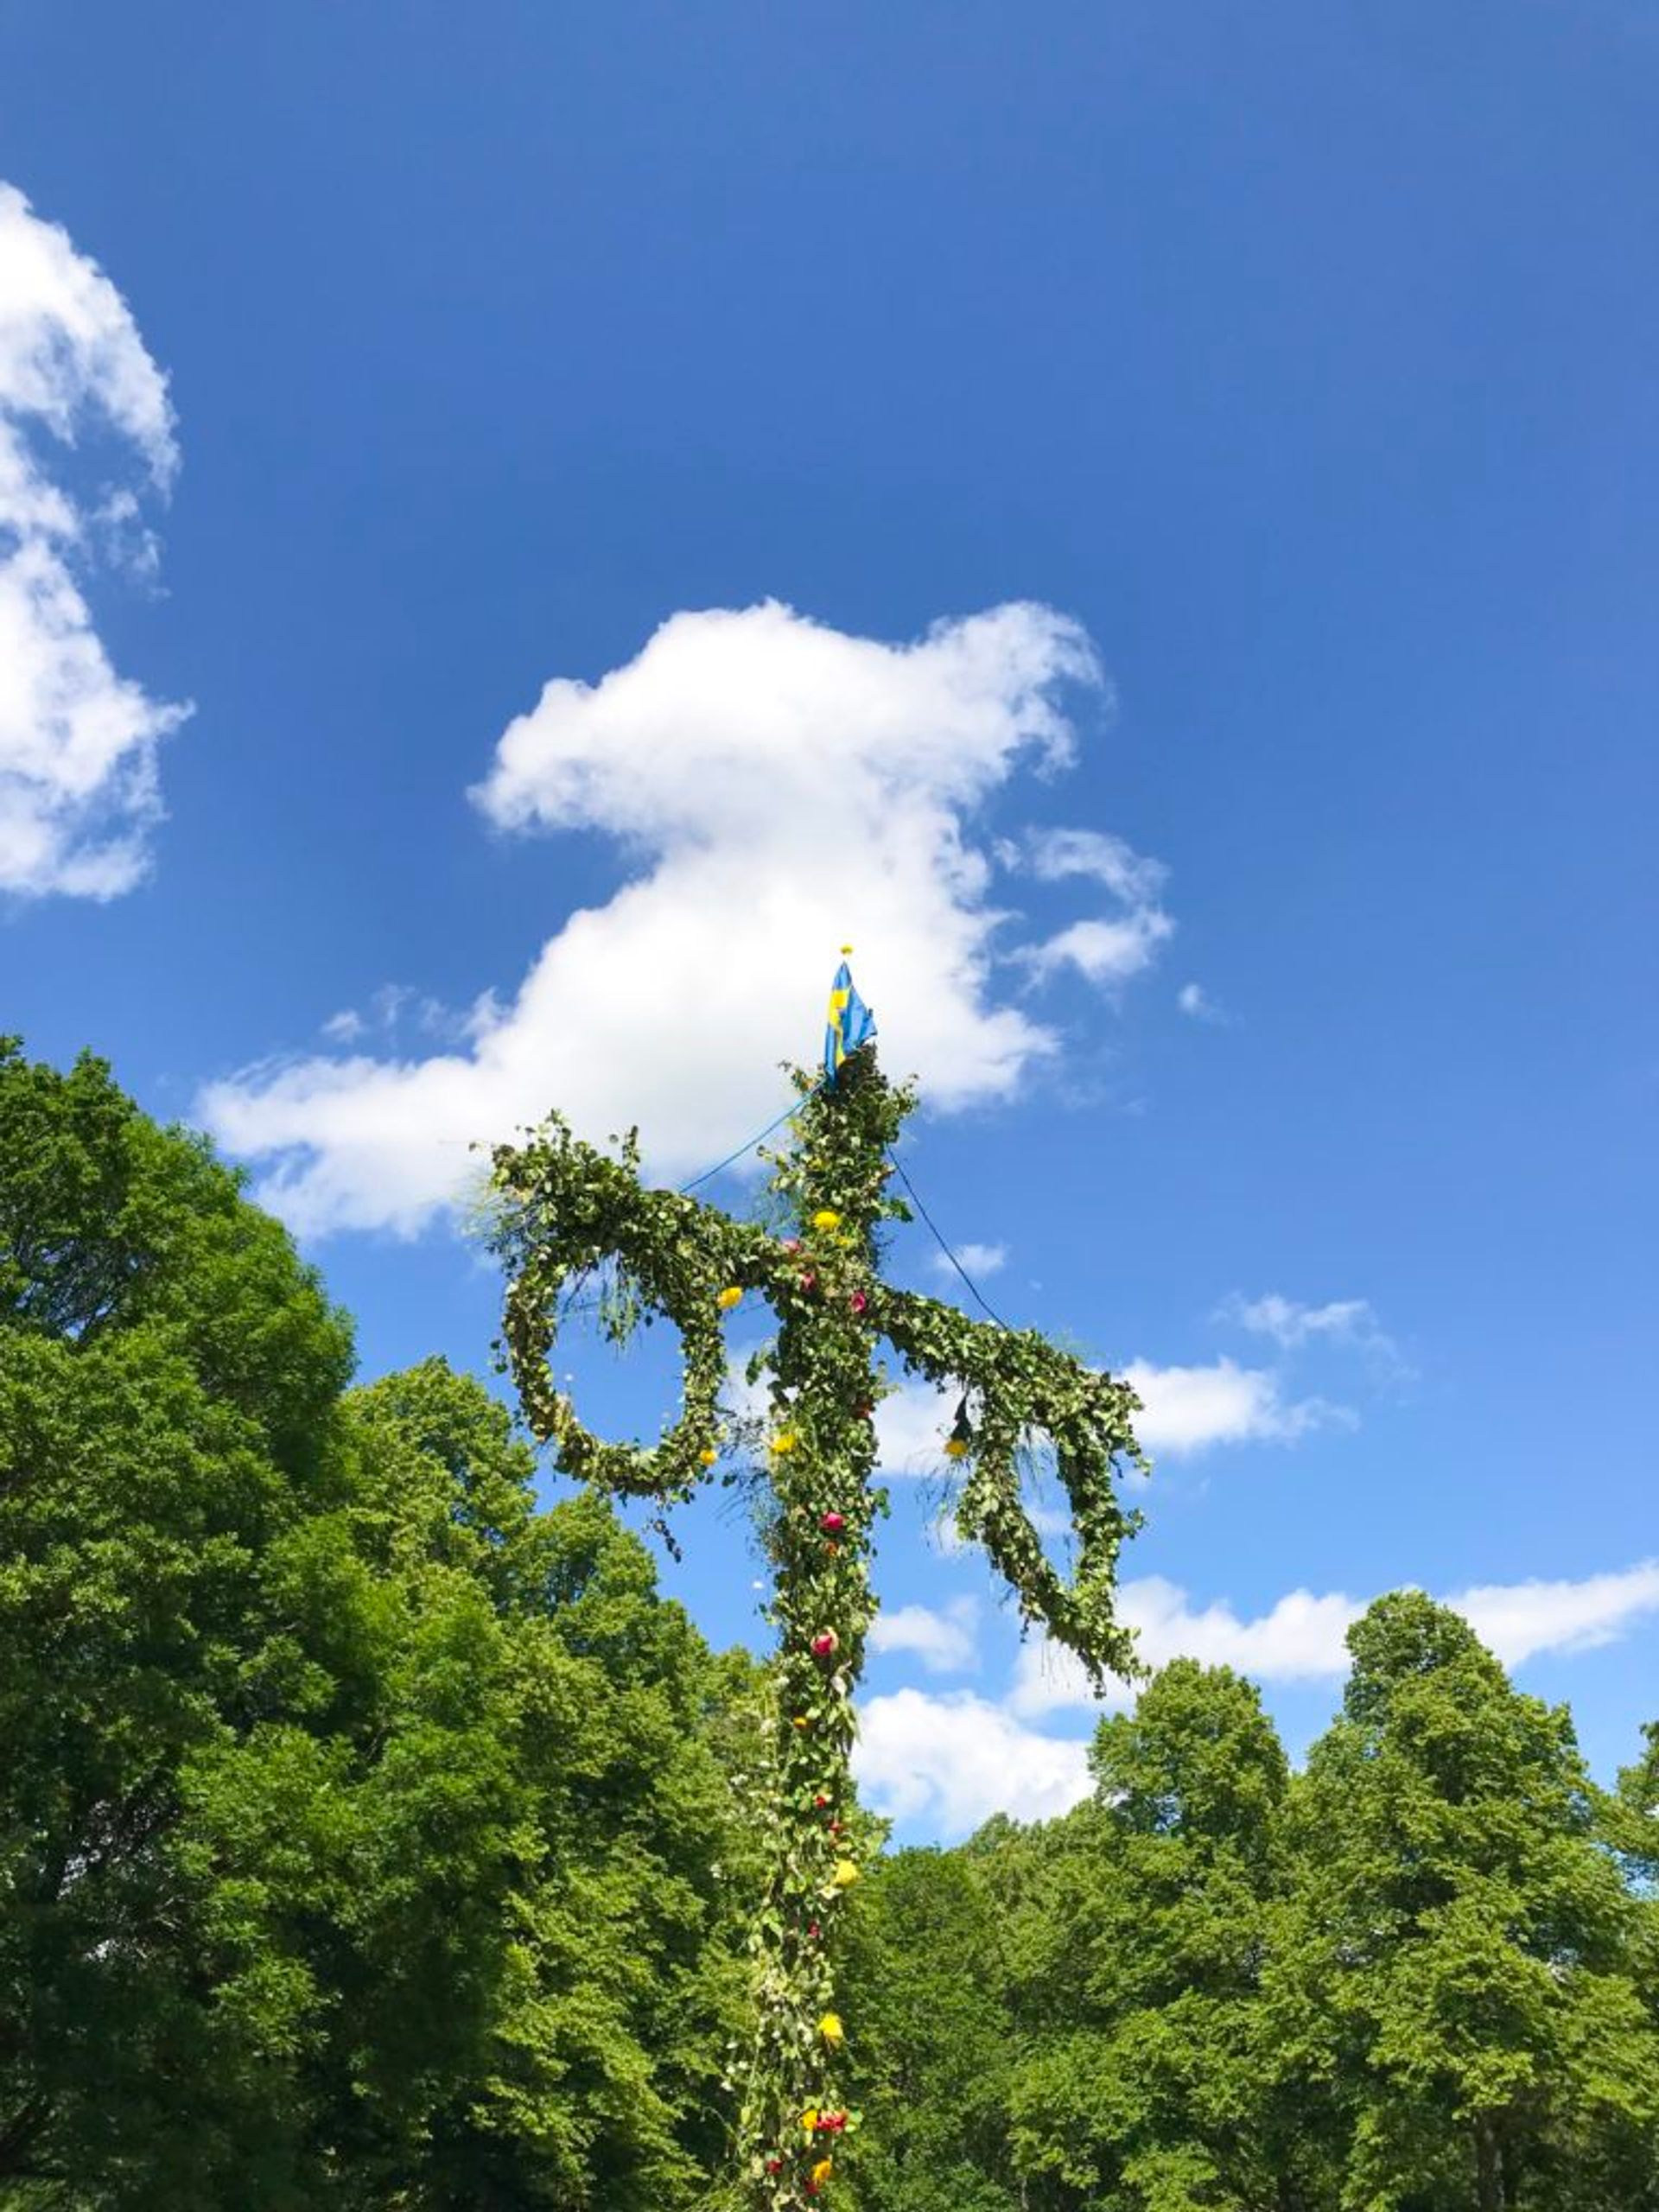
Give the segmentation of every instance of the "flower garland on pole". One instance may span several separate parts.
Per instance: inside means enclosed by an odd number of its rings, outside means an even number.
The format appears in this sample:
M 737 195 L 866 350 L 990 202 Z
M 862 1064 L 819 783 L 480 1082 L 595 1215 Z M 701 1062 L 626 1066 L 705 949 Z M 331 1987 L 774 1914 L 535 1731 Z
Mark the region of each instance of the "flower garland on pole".
M 878 1271 L 880 1226 L 909 1212 L 887 1189 L 889 1154 L 915 1098 L 883 1078 L 868 1043 L 849 1053 L 823 1082 L 796 1072 L 801 1099 L 772 1180 L 791 1233 L 779 1236 L 679 1192 L 644 1186 L 632 1136 L 614 1158 L 578 1141 L 556 1116 L 521 1144 L 494 1151 L 495 1246 L 509 1273 L 502 1344 L 528 1424 L 572 1476 L 613 1494 L 655 1501 L 661 1515 L 721 1466 L 734 1479 L 720 1398 L 728 1370 L 723 1319 L 753 1293 L 769 1302 L 779 1326 L 751 1371 L 767 1383 L 766 1541 L 775 1586 L 767 1616 L 778 1636 L 766 1776 L 766 1887 L 753 1924 L 755 2037 L 742 2071 L 733 2196 L 750 2212 L 812 2212 L 833 2188 L 838 2139 L 855 2123 L 837 2088 L 845 2036 L 832 1974 L 836 1924 L 860 1870 L 851 1838 L 853 1702 L 875 1604 L 869 1581 L 873 1520 L 886 1501 L 876 1485 L 877 1346 L 885 1338 L 908 1371 L 961 1391 L 961 1410 L 946 1450 L 963 1471 L 956 1520 L 963 1538 L 982 1543 L 1013 1588 L 1024 1618 L 1076 1652 L 1096 1678 L 1136 1671 L 1132 1637 L 1113 1613 L 1116 1555 L 1138 1519 L 1119 1502 L 1119 1464 L 1141 1465 L 1130 1421 L 1139 1404 L 1128 1385 L 1086 1365 L 1038 1335 L 976 1321 L 955 1307 L 885 1285 Z M 630 1308 L 677 1325 L 684 1351 L 681 1410 L 654 1446 L 601 1441 L 588 1430 L 549 1370 L 563 1301 L 573 1286 L 609 1268 Z M 1048 1559 L 1022 1499 L 1019 1454 L 1037 1437 L 1047 1438 L 1073 1514 L 1077 1554 L 1069 1581 Z

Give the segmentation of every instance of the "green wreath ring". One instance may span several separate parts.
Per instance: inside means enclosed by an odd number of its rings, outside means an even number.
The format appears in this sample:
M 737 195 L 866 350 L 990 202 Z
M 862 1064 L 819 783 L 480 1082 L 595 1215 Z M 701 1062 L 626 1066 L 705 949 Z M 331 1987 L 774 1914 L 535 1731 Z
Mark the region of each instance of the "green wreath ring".
M 1116 1560 L 1122 1544 L 1139 1526 L 1139 1515 L 1123 1507 L 1101 1471 L 1118 1460 L 1145 1465 L 1131 1427 L 1139 1402 L 1130 1386 L 1056 1349 L 1036 1332 L 989 1327 L 931 1300 L 899 1292 L 885 1300 L 882 1317 L 887 1333 L 908 1369 L 939 1383 L 958 1384 L 975 1405 L 955 1525 L 964 1540 L 980 1542 L 1015 1592 L 1023 1618 L 1076 1652 L 1096 1678 L 1137 1672 L 1132 1633 L 1115 1621 L 1113 1602 Z M 1024 1503 L 1019 1456 L 1032 1439 L 1046 1436 L 1054 1449 L 1057 1472 L 1071 1507 L 1078 1547 L 1069 1581 L 1052 1563 Z
M 720 1446 L 719 1397 L 727 1370 L 721 1294 L 758 1287 L 774 1296 L 775 1249 L 763 1234 L 728 1220 L 681 1193 L 644 1188 L 637 1179 L 637 1144 L 631 1133 L 614 1159 L 573 1137 L 556 1116 L 518 1147 L 500 1147 L 494 1154 L 497 1184 L 505 1203 L 497 1236 L 516 1261 L 504 1315 L 504 1349 L 529 1425 L 573 1478 L 615 1494 L 683 1503 L 710 1471 Z M 563 1294 L 609 1261 L 619 1263 L 639 1313 L 647 1325 L 660 1315 L 678 1330 L 683 1356 L 682 1410 L 652 1446 L 602 1440 L 582 1421 L 570 1398 L 556 1386 L 550 1369 Z

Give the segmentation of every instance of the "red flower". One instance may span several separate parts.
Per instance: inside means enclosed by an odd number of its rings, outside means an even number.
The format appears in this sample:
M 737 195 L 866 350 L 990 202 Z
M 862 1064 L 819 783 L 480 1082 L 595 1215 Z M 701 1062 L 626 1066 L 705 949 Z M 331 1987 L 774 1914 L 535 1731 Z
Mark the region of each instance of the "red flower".
M 819 1792 L 815 1794 L 812 1802 L 816 1808 L 821 1809 L 826 1808 L 831 1802 L 830 1797 L 826 1793 Z
M 821 1925 L 815 1921 L 809 1923 L 808 1931 L 809 1939 L 816 1941 L 821 1937 Z
M 812 1639 L 810 1648 L 814 1656 L 821 1659 L 826 1659 L 833 1656 L 838 1647 L 838 1637 L 832 1629 L 822 1632 Z
M 863 1314 L 868 1306 L 868 1300 L 865 1292 L 861 1289 L 852 1292 L 849 1300 L 851 1309 L 855 1315 Z
M 819 1524 L 821 1531 L 826 1535 L 833 1535 L 841 1533 L 847 1526 L 844 1516 L 838 1512 L 830 1511 L 821 1516 Z
M 814 1273 L 810 1270 L 802 1273 L 798 1280 L 799 1288 L 804 1293 L 811 1293 L 817 1287 L 817 1278 Z
M 782 2171 L 784 2161 L 777 2156 L 771 2156 L 765 2160 L 765 2171 L 769 2174 L 775 2174 Z

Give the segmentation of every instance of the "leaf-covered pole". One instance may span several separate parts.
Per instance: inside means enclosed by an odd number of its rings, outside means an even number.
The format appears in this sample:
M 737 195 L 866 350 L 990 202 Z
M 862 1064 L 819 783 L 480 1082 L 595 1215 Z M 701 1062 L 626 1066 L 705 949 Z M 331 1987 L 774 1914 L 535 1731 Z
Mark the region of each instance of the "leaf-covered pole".
M 524 1144 L 496 1151 L 499 1249 L 510 1271 L 504 1342 L 527 1420 L 572 1474 L 607 1491 L 673 1504 L 730 1457 L 720 1399 L 728 1364 L 722 1317 L 758 1292 L 773 1309 L 779 1330 L 750 1370 L 766 1388 L 764 1536 L 774 1579 L 768 1617 L 779 1637 L 766 1758 L 766 1885 L 753 1925 L 755 2038 L 742 2069 L 734 2190 L 749 2212 L 811 2212 L 833 2187 L 839 2139 L 857 2118 L 844 2108 L 836 2076 L 844 2036 L 832 1974 L 836 1920 L 860 1870 L 851 1834 L 854 1700 L 874 1604 L 869 1580 L 873 1522 L 885 1499 L 875 1484 L 879 1344 L 886 1339 L 907 1370 L 958 1391 L 964 1409 L 947 1448 L 963 1467 L 957 1522 L 963 1538 L 982 1542 L 1012 1586 L 1026 1618 L 1076 1651 L 1096 1675 L 1134 1670 L 1132 1641 L 1112 1612 L 1116 1554 L 1131 1526 L 1113 1481 L 1118 1458 L 1135 1459 L 1132 1392 L 1040 1338 L 974 1321 L 954 1307 L 887 1287 L 879 1274 L 880 1224 L 906 1211 L 887 1190 L 889 1154 L 914 1099 L 886 1082 L 867 1044 L 823 1084 L 798 1075 L 803 1101 L 772 1165 L 785 1234 L 741 1223 L 685 1195 L 642 1187 L 631 1141 L 616 1160 L 580 1142 L 555 1118 Z M 685 1369 L 680 1414 L 654 1447 L 604 1443 L 588 1433 L 548 1370 L 563 1299 L 608 1263 L 641 1306 L 672 1319 L 683 1336 Z M 1046 1437 L 1072 1508 L 1078 1550 L 1069 1581 L 1047 1559 L 1021 1497 L 1020 1453 Z

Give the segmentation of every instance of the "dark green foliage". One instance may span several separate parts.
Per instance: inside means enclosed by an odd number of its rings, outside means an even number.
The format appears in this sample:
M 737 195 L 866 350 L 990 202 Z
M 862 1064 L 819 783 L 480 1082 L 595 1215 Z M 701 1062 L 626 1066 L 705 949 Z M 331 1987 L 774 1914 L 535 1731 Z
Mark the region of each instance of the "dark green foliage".
M 1046 2204 L 1156 2209 L 1268 2202 L 1275 2148 L 1272 2094 L 1261 2063 L 1256 1999 L 1273 1901 L 1284 1884 L 1279 1835 L 1288 1779 L 1285 1758 L 1253 1688 L 1229 1673 L 1178 1661 L 1151 1681 L 1134 1713 L 1102 1723 L 1093 1752 L 1098 1797 L 1061 1826 L 1031 1904 L 1020 2011 L 1039 2032 L 1012 2082 L 1010 2110 L 1016 2159 Z
M 744 1855 L 720 1743 L 742 1670 L 712 1661 L 678 1609 L 657 1599 L 649 1555 L 593 1500 L 537 1510 L 531 1454 L 482 1387 L 436 1363 L 349 1394 L 350 1334 L 286 1239 L 200 1143 L 148 1123 L 90 1060 L 63 1077 L 0 1054 L 0 2205 L 70 2212 L 299 2212 L 302 2207 L 689 2208 L 724 2145 L 719 2069 L 743 2016 L 736 1934 Z
M 852 1956 L 849 2003 L 880 2025 L 860 2088 L 874 2120 L 858 2163 L 858 2212 L 1651 2212 L 1659 2202 L 1659 2048 L 1654 2015 L 1652 1755 L 1626 1775 L 1618 1803 L 1602 1806 L 1585 1777 L 1566 1717 L 1516 1693 L 1464 1623 L 1421 1596 L 1382 1599 L 1353 1630 L 1354 1670 L 1342 1715 L 1294 1778 L 1252 1688 L 1227 1672 L 1177 1662 L 1152 1680 L 1133 1715 L 1103 1722 L 1094 1751 L 1098 1794 L 1065 1819 L 1028 1830 L 999 1820 L 958 1853 L 903 1855 L 873 1884 Z
M 532 1457 L 500 1403 L 438 1361 L 353 1391 L 349 1328 L 283 1235 L 198 1140 L 156 1128 L 89 1059 L 61 1076 L 0 1046 L 0 2212 L 709 2212 L 738 2124 L 732 2055 L 754 2049 L 747 1949 L 800 1805 L 770 1793 L 761 1713 L 779 1694 L 844 1752 L 848 1660 L 866 1619 L 861 1554 L 816 1550 L 778 1614 L 792 1652 L 831 1602 L 847 1631 L 827 1668 L 714 1657 L 656 1587 L 650 1554 L 592 1495 L 540 1508 Z M 1226 1671 L 1178 1662 L 1096 1732 L 1094 1796 L 1064 1819 L 1027 1829 L 998 1819 L 961 1850 L 877 1853 L 872 1823 L 840 1797 L 816 1840 L 863 1864 L 844 1917 L 845 2098 L 862 2116 L 819 2195 L 851 2212 L 1659 2212 L 1659 1726 L 1610 1796 L 1587 1781 L 1566 1713 L 1518 1694 L 1461 1619 L 1402 1592 L 1357 1623 L 1343 1712 L 1294 1776 L 1253 1688 Z M 791 1254 L 767 1431 L 798 1440 L 776 1491 L 817 1546 L 823 1480 L 863 1465 L 863 1336 L 825 1326 Z M 831 1220 L 810 1255 L 817 1283 L 879 1303 L 868 1244 Z M 875 1147 L 829 1129 L 808 1176 L 843 1173 L 842 1138 L 875 1176 Z M 797 1197 L 796 1214 L 853 1211 L 839 1183 Z M 931 1321 L 919 1301 L 884 1308 L 895 1339 Z
M 856 2000 L 860 2034 L 850 2067 L 850 2088 L 866 2122 L 854 2146 L 849 2202 L 892 2212 L 1014 2212 L 1020 2201 L 1006 2143 L 1007 2098 L 1014 2055 L 1010 1977 L 999 1914 L 977 1859 L 970 1852 L 902 1852 L 880 1864 L 855 1901 L 849 1932 L 845 1979 Z
M 1414 1592 L 1381 1599 L 1350 1634 L 1354 1665 L 1341 1717 L 1314 1750 L 1295 1805 L 1300 1878 L 1269 1992 L 1274 2043 L 1309 2082 L 1326 2084 L 1347 2204 L 1498 2209 L 1649 2202 L 1659 2098 L 1659 2046 L 1629 1974 L 1635 1906 L 1596 1833 L 1596 1804 L 1565 1712 L 1516 1693 L 1464 1621 Z

